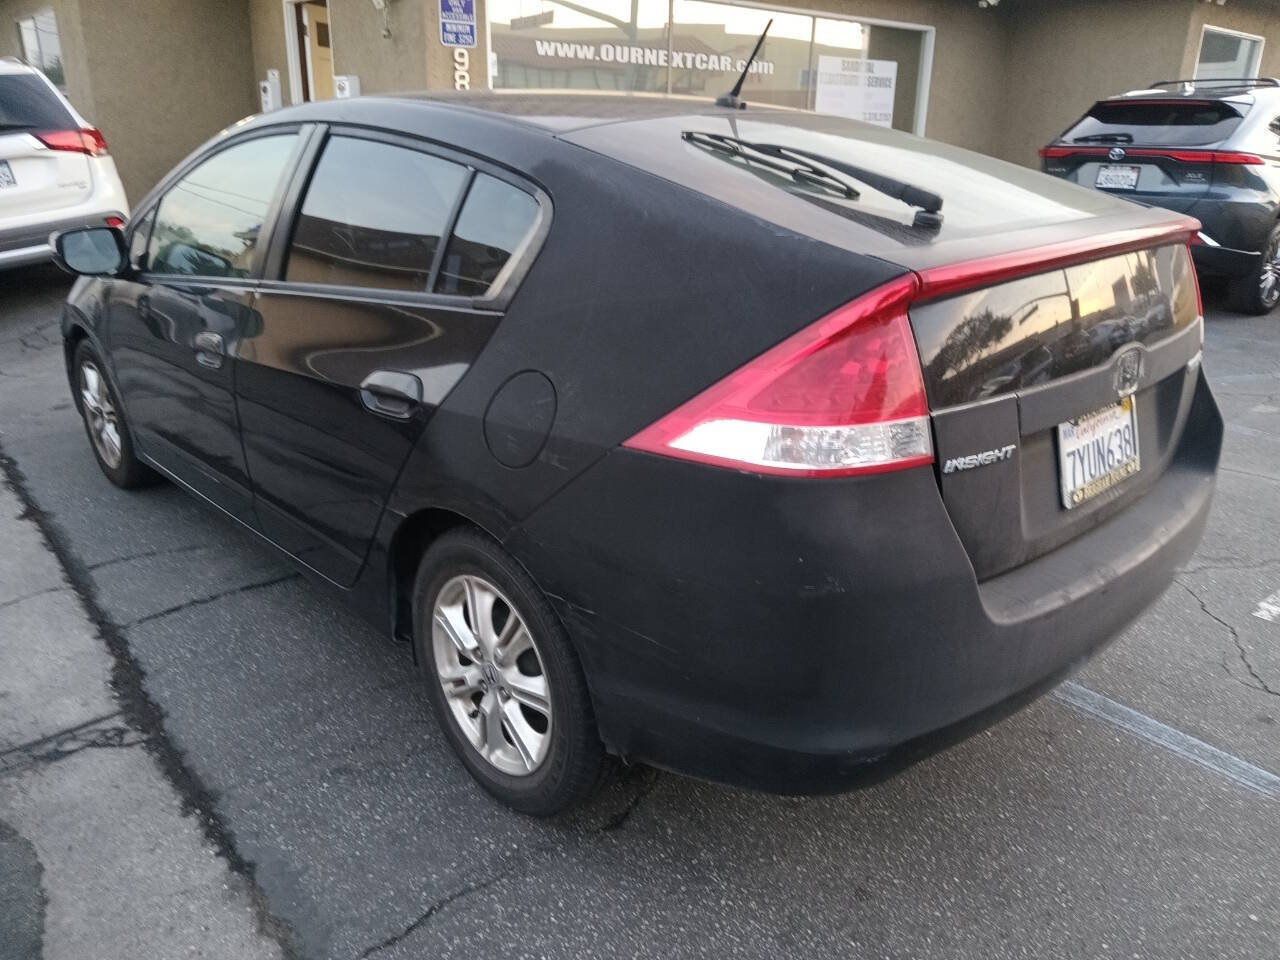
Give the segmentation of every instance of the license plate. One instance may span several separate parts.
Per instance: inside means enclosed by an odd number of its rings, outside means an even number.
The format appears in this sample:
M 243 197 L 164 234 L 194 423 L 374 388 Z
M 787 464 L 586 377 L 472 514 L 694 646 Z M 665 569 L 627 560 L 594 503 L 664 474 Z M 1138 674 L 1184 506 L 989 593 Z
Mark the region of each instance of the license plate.
M 1095 182 L 1095 187 L 1103 189 L 1123 189 L 1132 190 L 1136 188 L 1140 172 L 1140 167 L 1132 166 L 1102 165 L 1099 170 Z
M 1140 471 L 1140 464 L 1135 397 L 1126 397 L 1119 402 L 1058 425 L 1058 446 L 1062 501 L 1065 508 L 1071 509 L 1115 486 Z
M 16 181 L 8 161 L 0 160 L 0 188 L 3 188 L 16 186 Z

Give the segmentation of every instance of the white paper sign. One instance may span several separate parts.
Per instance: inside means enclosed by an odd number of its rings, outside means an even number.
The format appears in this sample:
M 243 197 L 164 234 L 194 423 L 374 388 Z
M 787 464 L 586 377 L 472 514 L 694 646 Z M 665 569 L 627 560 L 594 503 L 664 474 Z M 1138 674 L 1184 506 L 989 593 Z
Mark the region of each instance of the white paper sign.
M 820 55 L 818 59 L 815 111 L 839 115 L 887 127 L 892 126 L 897 66 L 897 61 L 854 58 Z

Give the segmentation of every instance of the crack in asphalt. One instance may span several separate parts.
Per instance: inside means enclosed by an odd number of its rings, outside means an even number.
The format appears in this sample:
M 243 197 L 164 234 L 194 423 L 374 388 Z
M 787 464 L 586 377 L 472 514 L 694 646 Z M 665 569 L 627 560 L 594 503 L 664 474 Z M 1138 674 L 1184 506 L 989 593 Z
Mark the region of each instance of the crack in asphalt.
M 289 581 L 301 579 L 301 574 L 295 572 L 266 580 L 231 588 L 209 596 L 195 598 L 154 613 L 148 614 L 122 625 L 119 629 L 126 631 L 143 624 L 157 620 L 185 610 L 205 605 L 227 597 L 261 589 Z
M 57 586 L 47 588 L 4 601 L 0 603 L 0 610 L 20 604 L 35 598 L 63 591 L 70 589 L 69 585 L 64 583 Z
M 255 865 L 243 857 L 237 849 L 232 832 L 217 810 L 215 796 L 191 768 L 180 750 L 170 740 L 164 726 L 164 712 L 145 688 L 145 672 L 131 651 L 122 629 L 109 618 L 99 601 L 92 576 L 77 555 L 63 529 L 39 505 L 18 463 L 7 455 L 0 440 L 0 476 L 23 505 L 22 515 L 35 523 L 50 550 L 58 560 L 87 617 L 106 646 L 112 660 L 110 684 L 129 728 L 142 734 L 144 745 L 179 798 L 182 813 L 194 816 L 206 840 L 247 887 L 258 933 L 278 945 L 284 960 L 299 960 L 293 932 L 287 923 L 275 915 L 255 875 Z
M 1273 567 L 1280 566 L 1280 559 L 1267 560 L 1254 563 L 1233 563 L 1224 558 L 1207 557 L 1208 562 L 1197 566 L 1185 568 L 1180 572 L 1184 575 L 1192 575 L 1209 571 L 1232 572 L 1248 572 L 1265 570 Z
M 89 719 L 35 739 L 0 750 L 0 759 L 14 753 L 32 750 L 42 744 L 102 723 L 120 716 L 122 711 L 113 712 Z
M 1245 687 L 1276 697 L 1280 697 L 1280 689 L 1271 687 L 1252 664 L 1237 628 L 1210 610 L 1205 600 L 1190 586 L 1179 578 L 1174 579 L 1199 605 L 1204 614 L 1223 627 L 1229 632 L 1241 663 L 1255 683 L 1249 683 L 1237 677 L 1228 669 L 1228 675 Z
M 9 749 L 0 755 L 0 776 L 9 775 L 43 765 L 53 764 L 90 749 L 125 749 L 147 744 L 150 738 L 124 723 L 91 722 L 41 739 L 32 744 Z
M 109 567 L 137 560 L 163 556 L 175 555 L 207 549 L 211 549 L 214 545 L 210 544 L 197 544 L 178 547 L 159 548 L 122 557 L 113 558 L 97 562 L 86 566 L 86 570 L 93 572 Z
M 1219 465 L 1219 471 L 1221 472 L 1246 476 L 1274 483 L 1280 483 L 1280 477 L 1229 467 Z
M 659 783 L 660 776 L 656 770 L 649 768 L 638 768 L 640 772 L 636 778 L 640 781 L 632 797 L 623 808 L 600 827 L 597 832 L 601 834 L 606 834 L 622 829 L 641 804 L 653 791 Z

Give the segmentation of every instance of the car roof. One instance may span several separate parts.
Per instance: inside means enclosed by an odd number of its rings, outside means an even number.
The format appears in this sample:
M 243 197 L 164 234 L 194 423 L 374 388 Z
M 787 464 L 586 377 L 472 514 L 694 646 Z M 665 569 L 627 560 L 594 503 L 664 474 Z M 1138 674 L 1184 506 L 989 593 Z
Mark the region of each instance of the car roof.
M 0 75 L 6 75 L 29 74 L 37 72 L 34 68 L 13 57 L 0 57 Z

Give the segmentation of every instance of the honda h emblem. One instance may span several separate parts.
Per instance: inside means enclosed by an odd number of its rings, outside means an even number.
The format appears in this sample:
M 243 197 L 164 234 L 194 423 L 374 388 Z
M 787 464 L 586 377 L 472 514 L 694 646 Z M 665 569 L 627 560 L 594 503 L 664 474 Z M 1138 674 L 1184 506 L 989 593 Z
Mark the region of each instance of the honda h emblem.
M 1112 147 L 1108 153 L 1108 158 L 1113 161 L 1119 161 L 1124 159 L 1126 155 L 1126 151 L 1122 148 L 1118 147 Z
M 1120 353 L 1116 359 L 1114 383 L 1118 396 L 1122 398 L 1132 395 L 1136 390 L 1141 380 L 1143 364 L 1143 350 L 1138 347 L 1133 347 Z

